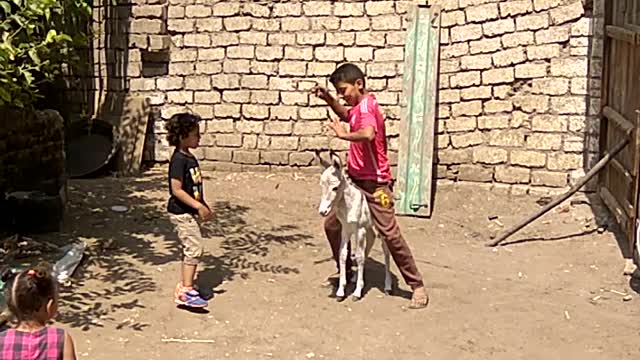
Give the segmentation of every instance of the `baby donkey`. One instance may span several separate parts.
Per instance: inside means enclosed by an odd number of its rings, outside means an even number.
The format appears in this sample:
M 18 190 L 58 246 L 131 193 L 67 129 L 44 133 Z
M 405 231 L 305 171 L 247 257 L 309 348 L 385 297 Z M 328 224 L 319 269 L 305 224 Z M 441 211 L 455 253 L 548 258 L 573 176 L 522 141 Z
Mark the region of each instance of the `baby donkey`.
M 356 288 L 353 295 L 355 301 L 361 298 L 364 285 L 364 263 L 375 241 L 376 235 L 374 224 L 367 201 L 364 195 L 352 182 L 343 168 L 341 158 L 334 153 L 330 153 L 331 163 L 328 163 L 315 153 L 324 169 L 320 182 L 322 193 L 321 202 L 319 206 L 319 213 L 323 216 L 329 215 L 332 209 L 335 210 L 337 218 L 341 224 L 342 230 L 342 238 L 339 256 L 339 285 L 335 296 L 341 299 L 345 297 L 346 273 L 346 263 L 348 255 L 348 245 L 350 241 L 355 240 L 355 246 L 350 247 L 355 250 L 355 256 L 357 267 L 357 273 Z M 385 242 L 381 241 L 384 254 L 385 266 L 385 282 L 384 289 L 385 293 L 390 294 L 392 289 L 392 283 L 389 260 L 389 251 Z

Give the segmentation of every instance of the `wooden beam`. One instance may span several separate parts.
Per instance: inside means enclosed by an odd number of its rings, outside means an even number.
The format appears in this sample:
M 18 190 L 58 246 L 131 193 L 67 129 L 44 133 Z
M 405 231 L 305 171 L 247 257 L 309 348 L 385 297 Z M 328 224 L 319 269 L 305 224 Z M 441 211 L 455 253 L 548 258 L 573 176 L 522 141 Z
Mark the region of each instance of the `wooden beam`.
M 612 25 L 606 25 L 606 35 L 611 38 L 627 42 L 632 44 L 636 44 L 638 32 L 623 27 Z
M 583 177 L 567 192 L 554 200 L 545 206 L 533 215 L 507 230 L 500 237 L 485 245 L 492 247 L 498 245 L 509 237 L 546 213 L 558 205 L 566 200 L 575 193 L 597 174 L 629 143 L 629 139 L 627 138 L 615 145 L 610 151 L 610 153 L 604 155 L 587 174 Z
M 633 177 L 631 173 L 616 159 L 614 158 L 611 163 L 612 167 L 613 167 L 620 173 L 627 183 L 627 185 L 632 185 L 633 183 Z M 605 152 L 606 155 L 609 152 Z
M 600 187 L 600 194 L 602 199 L 613 214 L 617 220 L 617 221 L 624 229 L 626 235 L 629 236 L 630 234 L 628 233 L 629 219 L 627 213 L 617 199 L 611 193 L 606 187 Z
M 603 109 L 602 114 L 607 118 L 615 123 L 615 125 L 622 129 L 625 134 L 630 138 L 635 128 L 634 124 L 619 113 L 614 109 L 609 106 L 605 106 Z

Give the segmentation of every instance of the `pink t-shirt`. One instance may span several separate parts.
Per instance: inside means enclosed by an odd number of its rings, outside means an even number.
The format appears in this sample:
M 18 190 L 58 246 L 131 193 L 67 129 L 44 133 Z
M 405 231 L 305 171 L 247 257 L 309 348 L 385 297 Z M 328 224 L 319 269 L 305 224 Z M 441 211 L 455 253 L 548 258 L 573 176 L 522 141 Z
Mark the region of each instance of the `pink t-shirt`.
M 382 183 L 391 181 L 390 165 L 387 155 L 387 149 L 386 132 L 383 114 L 376 99 L 372 94 L 368 94 L 362 99 L 360 103 L 350 109 L 348 115 L 351 132 L 355 132 L 368 126 L 372 126 L 375 131 L 375 138 L 369 142 L 351 142 L 349 149 L 347 162 L 349 175 L 356 180 L 366 180 L 380 182 Z

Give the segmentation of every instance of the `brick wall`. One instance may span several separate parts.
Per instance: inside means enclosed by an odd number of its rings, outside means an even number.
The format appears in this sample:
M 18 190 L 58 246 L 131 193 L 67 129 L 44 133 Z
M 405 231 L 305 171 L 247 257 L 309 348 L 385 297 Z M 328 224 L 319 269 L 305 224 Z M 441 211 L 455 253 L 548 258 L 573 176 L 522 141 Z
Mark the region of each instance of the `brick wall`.
M 346 145 L 327 136 L 322 126 L 327 117 L 326 107 L 305 92 L 317 82 L 326 85 L 326 77 L 343 61 L 358 63 L 367 73 L 369 88 L 376 93 L 387 114 L 392 160 L 396 157 L 407 9 L 414 1 L 263 1 L 133 0 L 132 4 L 119 5 L 128 16 L 128 56 L 124 68 L 125 90 L 147 94 L 159 111 L 152 135 L 150 157 L 158 161 L 166 160 L 169 152 L 164 139 L 162 121 L 178 111 L 191 110 L 207 119 L 199 155 L 206 169 L 249 170 L 311 166 L 313 150 L 344 150 Z M 597 154 L 599 101 L 602 43 L 602 1 L 558 0 L 444 0 L 431 2 L 443 6 L 441 42 L 440 83 L 436 153 L 438 179 L 490 183 L 516 192 L 541 191 L 568 186 L 589 168 Z

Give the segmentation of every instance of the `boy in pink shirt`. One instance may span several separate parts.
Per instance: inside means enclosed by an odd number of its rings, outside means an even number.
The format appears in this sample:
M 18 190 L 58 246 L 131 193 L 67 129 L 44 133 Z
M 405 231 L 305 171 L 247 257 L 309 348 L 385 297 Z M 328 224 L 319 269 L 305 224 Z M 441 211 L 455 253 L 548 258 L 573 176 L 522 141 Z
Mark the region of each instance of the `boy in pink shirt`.
M 392 179 L 387 152 L 387 141 L 384 117 L 375 97 L 366 90 L 364 74 L 356 65 L 346 63 L 338 67 L 330 77 L 330 81 L 335 87 L 339 95 L 351 108 L 347 110 L 325 88 L 317 86 L 312 90 L 316 96 L 324 100 L 339 118 L 333 120 L 329 125 L 337 137 L 350 142 L 347 163 L 349 176 L 362 191 L 367 199 L 374 222 L 387 245 L 405 281 L 413 290 L 410 308 L 417 309 L 426 307 L 429 300 L 421 275 L 417 268 L 409 247 L 402 235 L 395 214 L 392 187 Z M 334 258 L 337 263 L 341 237 L 341 226 L 335 213 L 327 215 L 324 226 L 326 235 L 331 246 Z M 344 128 L 340 121 L 348 122 L 351 127 L 348 133 Z

